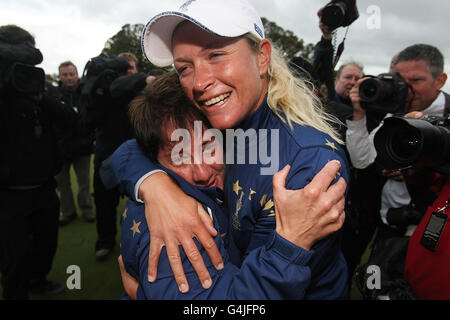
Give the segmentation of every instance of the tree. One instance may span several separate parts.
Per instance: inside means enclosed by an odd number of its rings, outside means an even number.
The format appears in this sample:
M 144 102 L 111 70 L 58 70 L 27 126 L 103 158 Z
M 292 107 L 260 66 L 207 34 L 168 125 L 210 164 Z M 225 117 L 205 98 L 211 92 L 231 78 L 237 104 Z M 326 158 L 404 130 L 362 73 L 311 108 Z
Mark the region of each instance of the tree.
M 58 86 L 59 79 L 59 75 L 55 73 L 51 74 L 45 74 L 45 81 L 48 83 L 50 83 L 55 86 Z
M 291 30 L 285 30 L 274 22 L 262 17 L 262 21 L 264 26 L 266 38 L 267 38 L 278 48 L 284 52 L 286 58 L 289 60 L 295 56 L 301 56 L 311 61 L 313 55 L 314 45 L 310 43 L 311 44 L 305 44 L 303 40 L 298 38 Z
M 157 71 L 162 69 L 151 64 L 143 55 L 141 47 L 141 37 L 144 26 L 143 24 L 133 24 L 135 25 L 125 24 L 118 33 L 106 41 L 105 47 L 102 52 L 103 53 L 113 56 L 117 56 L 120 52 L 130 52 L 136 55 L 138 62 L 137 64 L 138 70 L 142 72 Z M 301 56 L 307 59 L 311 60 L 314 47 L 314 44 L 305 44 L 303 40 L 298 38 L 292 31 L 284 29 L 273 22 L 263 17 L 262 20 L 265 30 L 266 37 L 272 41 L 276 46 L 284 52 L 286 57 L 288 60 L 295 56 Z
M 107 54 L 111 56 L 116 56 L 122 52 L 130 52 L 134 54 L 138 59 L 137 63 L 137 67 L 140 72 L 147 72 L 159 70 L 161 69 L 151 64 L 144 56 L 142 52 L 141 45 L 141 36 L 144 25 L 142 24 L 135 24 L 133 25 L 127 24 L 122 27 L 120 31 L 112 37 L 106 41 L 104 49 L 103 48 L 102 53 Z

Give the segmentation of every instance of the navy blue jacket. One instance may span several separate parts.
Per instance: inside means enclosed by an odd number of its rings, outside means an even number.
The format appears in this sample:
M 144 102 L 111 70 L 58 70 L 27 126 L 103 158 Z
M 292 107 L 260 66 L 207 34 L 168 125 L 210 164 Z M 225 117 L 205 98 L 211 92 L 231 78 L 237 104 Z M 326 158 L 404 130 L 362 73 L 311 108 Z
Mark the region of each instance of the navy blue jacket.
M 238 164 L 237 158 L 245 151 L 247 156 L 259 139 L 267 141 L 267 150 L 272 150 L 272 135 L 278 135 L 278 141 L 274 140 L 278 147 L 274 155 L 277 161 L 276 172 L 288 164 L 292 165 L 285 185 L 289 189 L 299 189 L 306 186 L 328 161 L 338 159 L 342 165 L 336 180 L 341 176 L 348 182 L 349 177 L 347 160 L 345 154 L 337 143 L 327 135 L 310 127 L 293 124 L 293 130 L 271 111 L 265 101 L 250 117 L 240 124 L 240 128 L 244 130 L 254 129 L 257 139 L 247 139 L 244 146 L 234 145 L 233 164 L 226 166 L 225 198 L 230 217 L 230 257 L 234 264 L 238 265 L 255 250 L 259 250 L 270 241 L 276 227 L 272 188 L 272 174 L 263 175 L 260 169 L 270 167 L 259 159 L 254 163 Z M 311 280 L 305 292 L 299 292 L 298 298 L 311 299 L 338 299 L 347 297 L 347 267 L 340 248 L 340 231 L 314 244 L 308 272 L 311 272 Z M 105 169 L 110 168 L 116 180 L 121 182 L 127 193 L 133 196 L 136 182 L 146 173 L 157 168 L 139 149 L 135 143 L 121 146 L 105 164 Z M 228 157 L 231 153 L 227 149 Z
M 138 290 L 137 299 L 184 299 L 188 300 L 197 299 L 296 299 L 302 296 L 309 284 L 310 278 L 308 263 L 313 253 L 296 246 L 274 232 L 270 235 L 270 241 L 250 253 L 239 268 L 230 262 L 227 246 L 228 240 L 226 213 L 220 205 L 223 196 L 221 190 L 216 188 L 202 188 L 193 186 L 169 170 L 165 169 L 175 182 L 189 195 L 200 201 L 211 215 L 218 234 L 214 239 L 224 261 L 224 270 L 217 271 L 210 260 L 205 250 L 196 242 L 213 281 L 211 287 L 207 290 L 203 289 L 192 266 L 181 247 L 180 251 L 184 270 L 190 286 L 189 292 L 185 294 L 180 293 L 171 269 L 165 248 L 164 247 L 159 261 L 157 280 L 153 283 L 148 282 L 147 277 L 150 236 L 146 222 L 144 205 L 129 199 L 121 216 L 122 233 L 121 250 L 125 268 L 134 278 L 139 279 L 140 286 Z

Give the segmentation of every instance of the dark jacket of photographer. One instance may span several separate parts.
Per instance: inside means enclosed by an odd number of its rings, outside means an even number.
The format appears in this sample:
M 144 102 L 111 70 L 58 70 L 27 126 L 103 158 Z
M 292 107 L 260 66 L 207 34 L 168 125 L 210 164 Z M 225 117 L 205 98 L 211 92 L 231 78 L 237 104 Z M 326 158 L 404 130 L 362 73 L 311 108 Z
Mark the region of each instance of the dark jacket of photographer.
M 60 84 L 60 86 L 51 90 L 56 99 L 62 104 L 74 110 L 77 116 L 77 122 L 75 126 L 68 128 L 67 127 L 57 130 L 58 138 L 64 162 L 65 161 L 71 161 L 81 156 L 90 155 L 94 150 L 94 140 L 95 138 L 94 131 L 87 128 L 82 121 L 81 116 L 84 112 L 83 108 L 85 107 L 80 100 L 80 93 L 77 87 L 71 91 Z
M 55 130 L 58 126 L 62 127 L 72 126 L 76 118 L 75 113 L 71 110 L 62 106 L 46 92 L 36 97 L 15 91 L 11 86 L 6 86 L 0 93 L 0 134 L 2 138 L 0 142 L 0 188 L 21 187 L 31 187 L 41 185 L 53 181 L 53 177 L 60 171 L 62 163 Z
M 120 76 L 110 81 L 103 81 L 101 74 L 98 79 L 99 85 L 94 86 L 94 90 L 91 93 L 91 102 L 87 104 L 85 117 L 85 121 L 88 127 L 95 128 L 95 134 L 96 140 L 94 164 L 95 168 L 99 168 L 102 161 L 108 157 L 125 141 L 132 138 L 133 134 L 128 115 L 128 104 L 146 85 L 145 79 L 147 75 L 143 73 L 137 73 L 133 74 Z
M 353 116 L 353 108 L 351 100 L 348 98 L 344 98 L 338 95 L 335 90 L 335 83 L 333 65 L 333 60 L 334 50 L 332 40 L 328 40 L 322 37 L 320 41 L 316 45 L 314 49 L 313 64 L 314 69 L 318 76 L 320 82 L 325 84 L 327 88 L 329 100 L 331 102 L 331 106 L 334 110 L 333 114 L 334 114 L 343 122 Z M 367 127 L 369 132 L 378 126 L 378 125 L 384 117 L 386 113 L 373 112 L 369 110 L 367 113 Z

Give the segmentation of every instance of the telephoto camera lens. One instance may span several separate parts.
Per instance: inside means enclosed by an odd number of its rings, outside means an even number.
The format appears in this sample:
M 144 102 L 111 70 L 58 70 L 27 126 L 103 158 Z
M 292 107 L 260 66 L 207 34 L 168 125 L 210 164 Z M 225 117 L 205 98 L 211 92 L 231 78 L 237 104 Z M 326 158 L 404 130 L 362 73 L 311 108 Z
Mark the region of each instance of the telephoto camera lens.
M 450 129 L 444 122 L 444 126 L 435 125 L 425 120 L 404 118 L 402 117 L 389 117 L 384 120 L 384 124 L 375 135 L 374 139 L 374 143 L 377 153 L 377 160 L 384 168 L 392 170 L 404 169 L 415 165 L 420 166 L 425 166 L 435 169 L 439 172 L 448 172 L 450 160 Z
M 392 135 L 388 137 L 390 141 L 386 144 L 389 149 L 389 153 L 394 160 L 400 163 L 407 163 L 420 155 L 421 149 L 421 139 L 420 132 L 413 127 L 405 127 L 404 130 L 394 131 Z

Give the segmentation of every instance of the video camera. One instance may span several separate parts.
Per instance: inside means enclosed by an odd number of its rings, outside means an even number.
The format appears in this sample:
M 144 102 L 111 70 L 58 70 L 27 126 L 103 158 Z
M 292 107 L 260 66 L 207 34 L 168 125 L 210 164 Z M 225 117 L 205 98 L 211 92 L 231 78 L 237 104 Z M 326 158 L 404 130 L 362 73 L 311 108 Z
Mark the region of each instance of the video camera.
M 13 44 L 0 40 L 0 90 L 4 88 L 9 87 L 20 93 L 34 95 L 44 92 L 45 86 L 45 71 L 41 68 L 34 67 L 35 64 L 39 64 L 43 59 L 41 52 L 37 49 L 25 43 L 17 44 Z
M 426 167 L 445 175 L 450 175 L 450 115 L 445 118 L 436 116 L 426 116 L 421 119 L 410 119 L 396 116 L 385 119 L 383 125 L 376 134 L 374 140 L 375 147 L 377 151 L 377 162 L 387 169 L 394 170 L 404 169 L 412 167 Z
M 348 26 L 352 23 L 359 17 L 359 13 L 356 4 L 356 0 L 333 0 L 327 4 L 322 11 L 321 20 L 324 25 L 328 26 L 329 30 L 331 31 L 339 27 L 344 26 L 342 27 Z
M 123 57 L 116 56 L 112 57 L 105 54 L 102 54 L 91 59 L 86 63 L 81 81 L 82 93 L 84 95 L 88 95 L 98 88 L 108 89 L 110 84 L 119 76 L 125 74 L 130 66 L 128 61 Z
M 408 93 L 408 86 L 405 80 L 396 71 L 391 73 L 383 73 L 377 76 L 369 76 L 370 78 L 365 80 L 360 84 L 359 91 L 359 95 L 361 99 L 361 105 L 364 109 L 378 112 L 382 112 L 396 114 L 405 114 L 405 108 L 406 100 Z
M 82 76 L 97 76 L 101 73 L 106 70 L 111 70 L 117 72 L 118 74 L 122 74 L 126 72 L 129 67 L 128 61 L 123 57 L 115 56 L 117 57 L 112 57 L 105 54 L 102 54 L 89 60 L 86 65 Z

